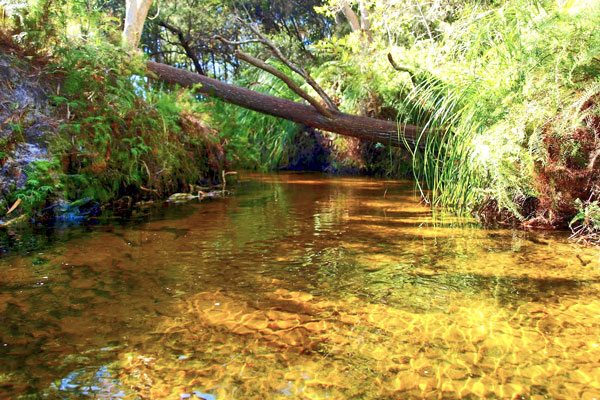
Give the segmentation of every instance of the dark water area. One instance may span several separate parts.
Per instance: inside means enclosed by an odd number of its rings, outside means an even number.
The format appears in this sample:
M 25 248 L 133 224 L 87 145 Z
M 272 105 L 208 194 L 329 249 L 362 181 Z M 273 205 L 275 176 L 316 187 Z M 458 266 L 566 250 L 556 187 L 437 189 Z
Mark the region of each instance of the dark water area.
M 149 217 L 82 227 L 58 227 L 4 236 L 0 243 L 0 365 L 0 399 L 83 399 L 418 399 L 423 398 L 600 399 L 600 255 L 598 250 L 575 246 L 562 234 L 480 229 L 468 221 L 433 215 L 415 198 L 412 183 L 291 173 L 275 175 L 243 175 L 234 196 L 219 200 L 161 208 Z

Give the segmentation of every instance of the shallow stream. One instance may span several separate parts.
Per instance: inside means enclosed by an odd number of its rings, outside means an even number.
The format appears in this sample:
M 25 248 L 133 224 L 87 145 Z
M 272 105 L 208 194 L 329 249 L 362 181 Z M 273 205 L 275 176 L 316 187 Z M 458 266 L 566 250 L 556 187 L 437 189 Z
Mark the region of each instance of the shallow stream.
M 600 399 L 600 255 L 598 250 L 574 246 L 564 234 L 481 229 L 453 218 L 434 218 L 417 200 L 411 183 L 354 178 L 332 178 L 308 174 L 244 175 L 232 198 L 174 206 L 148 220 L 50 232 L 44 239 L 23 233 L 14 237 L 13 250 L 0 257 L 0 399 L 34 398 L 67 399 L 397 399 L 488 398 L 511 399 Z

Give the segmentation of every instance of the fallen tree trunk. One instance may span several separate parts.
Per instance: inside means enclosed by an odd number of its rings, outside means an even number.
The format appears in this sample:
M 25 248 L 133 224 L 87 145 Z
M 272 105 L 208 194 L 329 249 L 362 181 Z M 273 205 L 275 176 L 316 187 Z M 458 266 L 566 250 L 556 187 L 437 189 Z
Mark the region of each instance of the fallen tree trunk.
M 197 91 L 202 94 L 220 99 L 227 102 L 252 110 L 316 128 L 335 133 L 398 147 L 404 146 L 406 142 L 410 146 L 415 147 L 415 145 L 422 147 L 424 143 L 424 134 L 420 141 L 422 129 L 412 125 L 398 125 L 396 122 L 336 112 L 329 118 L 320 113 L 312 106 L 264 94 L 230 84 L 198 74 L 156 62 L 147 62 L 148 69 L 155 74 L 160 80 L 188 87 L 199 85 Z

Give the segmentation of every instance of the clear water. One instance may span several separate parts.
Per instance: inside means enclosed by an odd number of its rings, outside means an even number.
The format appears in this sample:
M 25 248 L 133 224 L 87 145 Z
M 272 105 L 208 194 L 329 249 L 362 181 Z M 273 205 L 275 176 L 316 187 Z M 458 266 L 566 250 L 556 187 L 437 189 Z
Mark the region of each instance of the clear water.
M 536 234 L 517 231 L 480 229 L 450 218 L 433 220 L 427 209 L 417 202 L 410 183 L 301 174 L 245 175 L 234 197 L 216 201 L 171 207 L 166 214 L 147 221 L 55 232 L 42 238 L 24 235 L 13 237 L 15 251 L 0 257 L 0 398 L 199 399 L 439 399 L 446 398 L 553 399 L 600 398 L 600 252 L 568 243 L 565 235 Z

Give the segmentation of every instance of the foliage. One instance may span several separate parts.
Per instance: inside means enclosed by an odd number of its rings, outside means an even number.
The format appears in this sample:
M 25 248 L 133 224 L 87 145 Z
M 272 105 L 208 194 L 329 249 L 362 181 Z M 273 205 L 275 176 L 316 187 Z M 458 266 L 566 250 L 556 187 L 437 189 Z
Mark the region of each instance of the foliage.
M 321 0 L 278 0 L 274 1 L 254 0 L 181 0 L 176 2 L 163 2 L 149 13 L 157 15 L 148 21 L 142 40 L 143 49 L 153 57 L 166 63 L 193 70 L 198 69 L 191 60 L 189 52 L 193 54 L 204 73 L 222 79 L 239 78 L 238 73 L 242 73 L 247 68 L 236 59 L 230 47 L 215 39 L 216 34 L 236 41 L 248 37 L 248 28 L 235 17 L 240 17 L 249 22 L 255 23 L 294 58 L 310 56 L 307 45 L 323 38 L 330 32 L 331 22 L 322 15 L 315 12 L 314 7 L 320 4 Z M 183 41 L 188 48 L 183 52 Z
M 596 27 L 600 21 L 600 7 L 592 2 L 576 1 L 560 6 L 554 1 L 519 0 L 508 2 L 451 2 L 435 1 L 419 10 L 413 7 L 403 8 L 390 1 L 371 2 L 369 9 L 373 27 L 369 41 L 359 31 L 319 43 L 317 49 L 331 60 L 315 68 L 316 74 L 331 90 L 346 111 L 386 114 L 392 109 L 401 122 L 424 126 L 429 132 L 424 136 L 425 150 L 412 153 L 415 177 L 433 204 L 466 212 L 489 197 L 521 219 L 520 201 L 537 193 L 535 162 L 542 162 L 545 155 L 539 152 L 547 124 L 593 82 L 599 71 L 596 58 L 600 52 L 600 34 Z M 415 29 L 400 21 L 419 21 L 432 34 Z M 400 63 L 400 71 L 395 71 L 387 61 L 388 51 Z M 328 12 L 335 11 L 336 1 L 330 1 Z
M 578 212 L 569 224 L 573 232 L 572 237 L 581 242 L 600 244 L 600 202 L 597 200 L 584 202 L 577 198 L 576 205 L 578 208 Z
M 209 171 L 214 171 L 215 177 L 223 166 L 218 139 L 208 127 L 187 122 L 186 115 L 195 112 L 197 106 L 191 94 L 185 91 L 166 92 L 154 86 L 145 76 L 144 59 L 139 55 L 126 53 L 116 43 L 120 42 L 113 18 L 105 15 L 96 3 L 65 1 L 34 2 L 24 15 L 22 25 L 15 28 L 23 30 L 22 45 L 37 48 L 38 57 L 47 60 L 45 68 L 58 89 L 51 99 L 56 118 L 61 122 L 58 134 L 50 138 L 49 151 L 55 161 L 36 163 L 27 173 L 28 178 L 24 189 L 17 192 L 16 196 L 23 199 L 26 211 L 36 210 L 49 199 L 60 196 L 70 200 L 90 198 L 103 202 L 111 201 L 125 195 L 135 198 L 159 196 L 181 190 L 189 190 L 189 185 L 209 177 Z M 81 8 L 86 5 L 96 4 L 93 9 Z M 41 179 L 44 173 L 48 179 Z
M 62 125 L 61 140 L 54 143 L 53 153 L 64 154 L 63 165 L 68 172 L 66 186 L 71 197 L 92 197 L 105 201 L 127 192 L 129 187 L 143 187 L 161 193 L 173 191 L 185 181 L 195 182 L 204 171 L 191 163 L 185 148 L 186 136 L 182 134 L 179 118 L 182 110 L 174 94 L 155 91 L 148 87 L 141 78 L 143 71 L 138 60 L 130 59 L 116 48 L 109 45 L 97 46 L 86 45 L 79 47 L 63 49 L 58 53 L 60 62 L 55 65 L 56 72 L 63 75 L 62 94 L 54 97 L 55 103 L 69 116 L 75 116 Z M 130 76 L 138 76 L 137 80 Z
M 24 212 L 29 213 L 36 211 L 47 205 L 49 200 L 63 189 L 63 185 L 60 181 L 60 175 L 56 171 L 58 170 L 56 161 L 37 161 L 32 163 L 26 168 L 25 172 L 27 179 L 24 187 L 16 191 L 13 196 L 11 203 L 18 199 L 22 199 L 23 208 Z
M 215 40 L 215 34 L 244 42 L 242 50 L 264 59 L 268 52 L 254 41 L 247 24 L 253 23 L 285 52 L 288 57 L 308 70 L 345 112 L 392 119 L 422 127 L 421 148 L 398 150 L 359 146 L 351 140 L 337 138 L 331 142 L 338 161 L 360 153 L 359 168 L 395 175 L 405 172 L 407 158 L 421 194 L 433 205 L 467 213 L 490 200 L 520 221 L 530 216 L 523 207 L 530 198 L 539 197 L 546 214 L 575 213 L 575 198 L 588 198 L 574 193 L 562 197 L 564 206 L 545 201 L 544 197 L 560 198 L 567 184 L 557 171 L 585 161 L 595 152 L 588 143 L 596 132 L 598 61 L 600 50 L 600 4 L 591 0 L 521 0 L 507 1 L 443 0 L 405 2 L 368 0 L 284 2 L 204 0 L 162 4 L 149 21 L 143 39 L 145 53 L 158 60 L 191 69 L 194 61 L 210 74 L 265 93 L 298 100 L 280 80 L 241 63 L 235 56 L 234 47 Z M 63 141 L 56 144 L 58 151 L 68 155 L 69 178 L 64 188 L 79 197 L 94 187 L 86 178 L 100 173 L 105 193 L 95 195 L 105 199 L 127 191 L 127 187 L 145 187 L 158 191 L 167 191 L 170 183 L 196 179 L 199 175 L 183 160 L 191 147 L 204 143 L 204 151 L 216 153 L 222 142 L 228 152 L 229 162 L 244 168 L 273 169 L 284 163 L 299 129 L 295 124 L 201 97 L 198 105 L 191 105 L 189 94 L 159 92 L 142 78 L 132 80 L 127 77 L 143 75 L 139 58 L 123 55 L 117 45 L 115 26 L 123 9 L 115 3 L 77 0 L 34 1 L 23 19 L 29 40 L 49 43 L 57 60 L 56 71 L 64 75 L 65 83 L 55 102 L 68 117 L 63 126 Z M 187 137 L 180 120 L 185 113 L 205 113 L 220 132 L 219 140 Z M 369 24 L 353 31 L 343 18 L 354 13 Z M 296 76 L 277 62 L 269 61 L 289 75 Z
M 299 128 L 297 124 L 215 100 L 211 100 L 201 105 L 202 109 L 210 115 L 211 123 L 219 132 L 225 143 L 230 162 L 237 168 L 256 169 L 268 170 L 277 168 L 284 161 L 287 149 Z M 236 83 L 242 86 L 250 86 L 253 90 L 287 99 L 295 99 L 296 95 L 281 81 L 271 75 L 259 70 L 247 70 L 237 79 Z M 284 68 L 280 64 L 278 68 Z
M 98 45 L 107 41 L 116 42 L 119 33 L 116 28 L 121 24 L 119 20 L 105 13 L 100 2 L 81 0 L 25 0 L 26 7 L 22 8 L 20 13 L 14 16 L 18 23 L 16 27 L 21 33 L 22 39 L 46 54 L 54 49 L 64 46 L 69 42 L 80 43 L 84 42 Z M 25 1 L 13 0 L 6 1 L 21 4 Z

